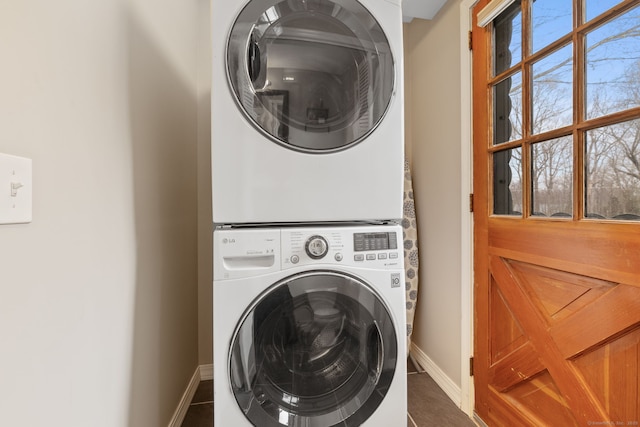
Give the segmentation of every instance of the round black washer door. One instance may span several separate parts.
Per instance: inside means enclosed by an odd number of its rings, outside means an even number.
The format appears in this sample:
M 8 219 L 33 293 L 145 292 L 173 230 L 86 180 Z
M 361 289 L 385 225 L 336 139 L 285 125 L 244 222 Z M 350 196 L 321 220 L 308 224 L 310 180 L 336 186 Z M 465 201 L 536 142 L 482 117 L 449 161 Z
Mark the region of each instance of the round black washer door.
M 272 140 L 289 148 L 312 153 L 324 153 L 345 149 L 365 139 L 383 119 L 391 100 L 395 82 L 394 65 L 390 45 L 380 25 L 372 15 L 360 2 L 352 0 L 253 0 L 246 5 L 237 18 L 230 33 L 227 49 L 227 66 L 229 81 L 239 106 L 255 127 Z
M 261 295 L 245 313 L 234 334 L 229 361 L 230 383 L 237 403 L 251 424 L 268 427 L 289 426 L 329 427 L 334 426 L 360 426 L 377 408 L 385 397 L 393 378 L 398 361 L 396 333 L 389 310 L 371 286 L 359 279 L 342 273 L 320 271 L 292 276 L 274 285 Z

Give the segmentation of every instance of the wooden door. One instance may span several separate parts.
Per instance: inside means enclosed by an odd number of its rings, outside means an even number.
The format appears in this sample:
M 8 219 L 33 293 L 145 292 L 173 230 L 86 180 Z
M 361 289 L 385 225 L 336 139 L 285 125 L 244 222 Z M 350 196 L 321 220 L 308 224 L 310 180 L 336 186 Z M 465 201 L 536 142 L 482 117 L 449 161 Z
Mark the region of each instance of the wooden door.
M 474 194 L 475 346 L 474 364 L 476 412 L 489 426 L 575 426 L 602 425 L 637 426 L 640 420 L 640 187 L 640 1 L 590 0 L 524 0 L 516 2 L 484 28 L 473 25 Z M 480 0 L 474 10 L 474 16 L 490 2 Z

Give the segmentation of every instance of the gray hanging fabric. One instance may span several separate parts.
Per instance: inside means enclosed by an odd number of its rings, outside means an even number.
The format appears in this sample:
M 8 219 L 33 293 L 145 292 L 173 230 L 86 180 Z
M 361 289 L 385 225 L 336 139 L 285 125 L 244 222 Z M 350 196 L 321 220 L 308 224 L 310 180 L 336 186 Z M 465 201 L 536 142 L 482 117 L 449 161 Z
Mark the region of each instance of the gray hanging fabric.
M 404 204 L 402 225 L 403 227 L 404 251 L 404 258 L 406 289 L 407 345 L 407 352 L 410 352 L 414 317 L 418 293 L 418 270 L 419 266 L 418 251 L 418 241 L 417 222 L 412 184 L 411 174 L 409 164 L 405 159 L 404 168 L 405 175 L 404 182 Z

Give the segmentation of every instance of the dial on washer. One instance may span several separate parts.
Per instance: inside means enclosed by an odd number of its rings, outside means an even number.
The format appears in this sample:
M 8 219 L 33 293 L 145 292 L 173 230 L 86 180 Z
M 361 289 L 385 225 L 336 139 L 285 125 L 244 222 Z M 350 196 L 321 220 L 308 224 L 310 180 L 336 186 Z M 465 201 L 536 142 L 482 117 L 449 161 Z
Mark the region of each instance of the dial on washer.
M 328 244 L 325 238 L 318 235 L 314 235 L 307 240 L 305 247 L 306 252 L 309 257 L 313 259 L 321 259 L 327 254 L 328 250 Z

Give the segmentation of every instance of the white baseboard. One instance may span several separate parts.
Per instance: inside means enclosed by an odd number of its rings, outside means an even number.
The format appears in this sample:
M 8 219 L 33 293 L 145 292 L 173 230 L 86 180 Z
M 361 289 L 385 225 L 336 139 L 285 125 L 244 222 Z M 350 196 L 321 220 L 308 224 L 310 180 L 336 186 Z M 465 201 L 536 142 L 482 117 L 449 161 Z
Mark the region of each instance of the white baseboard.
M 459 409 L 461 406 L 461 388 L 452 380 L 418 347 L 413 343 L 411 343 L 411 354 L 415 360 L 420 366 L 436 383 L 455 404 Z
M 209 380 L 213 379 L 213 364 L 198 366 L 192 376 L 187 388 L 184 392 L 176 410 L 168 426 L 169 427 L 181 427 L 183 421 L 185 417 L 199 384 L 203 380 Z
M 199 367 L 200 373 L 200 377 L 201 381 L 208 380 L 212 380 L 213 378 L 213 364 L 209 364 L 205 365 L 200 365 Z

